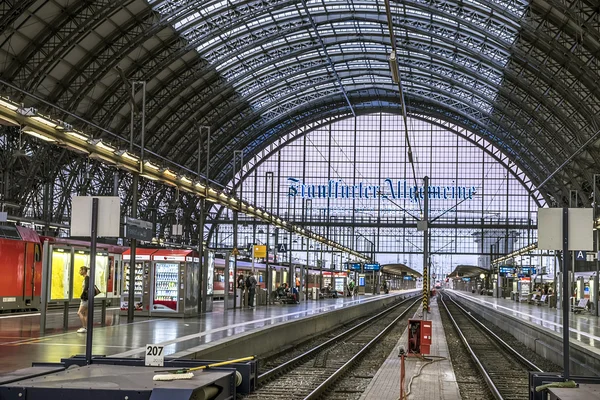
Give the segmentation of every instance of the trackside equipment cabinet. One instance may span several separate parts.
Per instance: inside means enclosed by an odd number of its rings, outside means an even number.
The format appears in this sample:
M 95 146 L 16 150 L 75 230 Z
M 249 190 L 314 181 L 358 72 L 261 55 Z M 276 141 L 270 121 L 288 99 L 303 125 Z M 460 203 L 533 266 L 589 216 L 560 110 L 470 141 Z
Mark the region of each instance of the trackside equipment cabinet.
M 414 355 L 418 354 L 423 355 L 430 354 L 430 348 L 432 340 L 432 321 L 422 320 L 409 320 L 408 325 L 408 355 Z

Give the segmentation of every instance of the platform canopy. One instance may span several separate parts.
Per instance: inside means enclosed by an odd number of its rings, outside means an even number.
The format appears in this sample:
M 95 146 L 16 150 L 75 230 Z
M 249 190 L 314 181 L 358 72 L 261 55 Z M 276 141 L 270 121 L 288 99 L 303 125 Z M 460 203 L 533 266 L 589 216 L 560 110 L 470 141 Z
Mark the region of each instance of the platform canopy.
M 471 278 L 479 278 L 481 274 L 488 274 L 491 272 L 488 270 L 477 266 L 467 265 L 459 265 L 447 276 L 452 279 Z
M 130 92 L 123 79 L 147 82 L 147 148 L 194 171 L 198 155 L 199 126 L 211 127 L 211 177 L 224 184 L 232 177 L 234 151 L 243 149 L 248 160 L 288 132 L 376 111 L 400 113 L 399 85 L 393 83 L 388 60 L 391 50 L 384 0 L 317 1 L 301 0 L 186 1 L 181 0 L 7 0 L 0 3 L 0 93 L 70 123 L 81 125 L 66 112 L 74 113 L 123 137 L 126 143 L 129 130 Z M 589 193 L 593 167 L 600 162 L 598 143 L 600 107 L 600 21 L 597 1 L 520 0 L 436 1 L 401 0 L 391 2 L 391 18 L 396 39 L 398 65 L 405 92 L 408 115 L 441 124 L 450 123 L 472 130 L 501 150 L 537 185 L 544 183 L 545 199 L 560 202 L 569 197 L 569 189 Z M 100 137 L 106 135 L 90 125 L 83 127 Z M 139 109 L 142 97 L 139 92 L 134 99 Z M 42 99 L 59 106 L 60 110 L 43 103 Z M 588 196 L 581 196 L 582 203 L 589 204 Z
M 381 272 L 386 274 L 398 276 L 411 276 L 414 278 L 418 278 L 422 277 L 422 273 L 416 271 L 406 265 L 399 263 L 394 264 L 386 264 L 381 266 Z

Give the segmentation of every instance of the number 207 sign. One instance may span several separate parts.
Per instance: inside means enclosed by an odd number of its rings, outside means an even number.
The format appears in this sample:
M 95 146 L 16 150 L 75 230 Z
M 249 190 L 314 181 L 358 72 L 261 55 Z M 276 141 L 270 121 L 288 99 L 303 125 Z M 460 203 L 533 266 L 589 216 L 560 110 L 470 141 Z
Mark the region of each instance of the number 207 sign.
M 164 347 L 161 345 L 147 344 L 145 350 L 145 365 L 148 366 L 160 366 L 160 367 L 164 366 Z

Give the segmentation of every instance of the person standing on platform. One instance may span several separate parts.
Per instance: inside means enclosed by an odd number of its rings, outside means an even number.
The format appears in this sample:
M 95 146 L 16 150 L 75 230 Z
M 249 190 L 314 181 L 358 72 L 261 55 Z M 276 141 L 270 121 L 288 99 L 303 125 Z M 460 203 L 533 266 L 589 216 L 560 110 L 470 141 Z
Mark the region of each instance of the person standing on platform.
M 240 307 L 247 306 L 247 299 L 244 292 L 245 290 L 245 279 L 244 274 L 240 273 L 237 279 L 237 288 L 239 291 L 240 303 Z
M 77 330 L 78 333 L 86 333 L 87 331 L 88 305 L 88 294 L 89 282 L 88 269 L 85 265 L 79 268 L 79 274 L 84 277 L 82 292 L 80 298 L 81 299 L 80 306 L 78 311 L 78 315 L 82 324 L 82 328 Z
M 350 297 L 354 295 L 354 288 L 355 284 L 353 280 L 351 278 L 348 284 L 348 296 Z
M 246 282 L 246 286 L 248 290 L 248 302 L 249 308 L 254 308 L 254 301 L 256 290 L 257 283 L 256 279 L 252 273 L 250 273 L 247 278 Z

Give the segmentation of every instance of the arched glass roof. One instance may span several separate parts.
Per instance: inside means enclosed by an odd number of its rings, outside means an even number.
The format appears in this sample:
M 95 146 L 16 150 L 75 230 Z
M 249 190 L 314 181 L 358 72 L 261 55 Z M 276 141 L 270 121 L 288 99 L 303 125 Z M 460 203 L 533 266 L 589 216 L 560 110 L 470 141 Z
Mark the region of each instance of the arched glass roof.
M 233 151 L 244 150 L 248 159 L 294 129 L 328 118 L 362 115 L 374 112 L 401 112 L 398 87 L 392 82 L 388 60 L 391 49 L 384 0 L 309 1 L 305 0 L 194 1 L 190 0 L 13 0 L 0 4 L 0 93 L 68 122 L 75 122 L 65 111 L 72 112 L 125 138 L 129 135 L 130 94 L 122 78 L 147 82 L 147 149 L 193 169 L 198 160 L 198 125 L 211 126 L 211 177 L 225 184 L 232 175 Z M 600 103 L 600 18 L 596 1 L 584 0 L 568 4 L 554 0 L 446 0 L 406 0 L 390 2 L 397 53 L 408 113 L 444 121 L 470 130 L 502 151 L 537 184 L 545 183 L 542 192 L 547 201 L 560 203 L 569 197 L 569 189 L 590 193 L 593 168 L 600 160 L 598 150 Z M 41 98 L 61 107 L 62 111 L 43 105 Z M 138 93 L 134 99 L 139 108 L 142 96 Z M 582 196 L 582 203 L 589 204 L 588 196 Z

